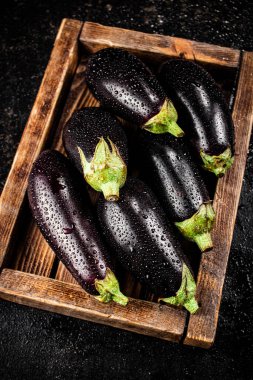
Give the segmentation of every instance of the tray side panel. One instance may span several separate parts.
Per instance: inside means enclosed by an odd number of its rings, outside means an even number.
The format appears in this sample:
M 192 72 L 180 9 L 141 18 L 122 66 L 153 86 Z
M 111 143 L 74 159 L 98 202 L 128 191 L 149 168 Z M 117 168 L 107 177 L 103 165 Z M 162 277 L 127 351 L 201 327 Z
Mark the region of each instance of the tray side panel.
M 230 67 L 238 67 L 240 56 L 240 51 L 230 48 L 174 37 L 151 34 L 130 30 L 113 27 L 105 26 L 95 23 L 89 22 L 85 22 L 80 37 L 80 41 L 89 52 L 93 53 L 103 48 L 110 47 L 126 49 L 131 52 L 142 55 L 142 57 L 149 57 L 153 60 L 164 60 L 169 57 L 183 57 L 187 59 L 196 60 L 200 62 L 207 62 L 212 64 Z
M 1 238 L 0 247 L 0 267 L 8 249 L 11 238 L 24 198 L 26 190 L 28 176 L 34 161 L 43 148 L 45 142 L 47 138 L 54 120 L 61 99 L 76 68 L 78 57 L 78 38 L 82 25 L 79 21 L 64 19 L 57 35 L 54 47 L 37 96 L 18 148 L 8 177 L 0 199 L 0 234 Z
M 213 232 L 213 238 L 214 246 L 213 251 L 203 254 L 200 265 L 197 284 L 197 298 L 201 305 L 201 309 L 197 314 L 190 317 L 187 334 L 184 342 L 185 344 L 209 348 L 214 341 L 216 331 L 223 286 L 233 233 L 239 201 L 246 162 L 253 120 L 253 53 L 244 52 L 243 56 L 237 91 L 233 113 L 233 118 L 235 126 L 235 161 L 232 167 L 223 178 L 218 180 L 214 202 L 214 207 L 216 211 L 216 223 Z
M 9 269 L 4 269 L 0 277 L 0 297 L 7 300 L 42 309 L 98 323 L 100 323 L 123 329 L 172 341 L 178 342 L 183 334 L 185 323 L 186 313 L 166 306 L 162 306 L 155 303 L 131 299 L 127 307 L 123 307 L 113 303 L 103 304 L 96 300 L 81 289 L 78 285 L 70 284 L 55 280 Z

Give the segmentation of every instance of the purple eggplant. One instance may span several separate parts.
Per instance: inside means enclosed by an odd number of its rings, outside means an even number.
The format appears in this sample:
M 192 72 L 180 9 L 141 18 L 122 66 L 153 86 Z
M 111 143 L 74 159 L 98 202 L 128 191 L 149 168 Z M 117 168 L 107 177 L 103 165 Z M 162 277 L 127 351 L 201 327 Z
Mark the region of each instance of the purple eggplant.
M 195 296 L 196 287 L 192 271 L 182 250 L 180 242 L 176 239 L 173 227 L 168 224 L 167 218 L 151 190 L 142 181 L 135 179 L 128 179 L 121 193 L 121 196 L 118 202 L 108 202 L 101 197 L 98 203 L 97 210 L 99 221 L 105 237 L 119 260 L 126 269 L 133 273 L 133 275 L 157 294 L 163 298 L 159 299 L 171 305 L 183 306 L 192 313 L 197 312 L 198 306 Z
M 175 59 L 171 59 L 163 64 L 160 69 L 159 77 L 167 95 L 171 98 L 177 109 L 179 117 L 179 124 L 184 127 L 185 132 L 189 139 L 197 155 L 201 158 L 203 167 L 219 177 L 223 175 L 232 165 L 234 158 L 234 131 L 232 118 L 224 97 L 221 91 L 213 79 L 208 72 L 198 65 L 190 61 Z
M 77 111 L 66 124 L 63 131 L 63 142 L 68 155 L 79 171 L 83 173 L 85 180 L 97 191 L 102 191 L 106 199 L 110 201 L 116 201 L 119 197 L 119 189 L 125 184 L 127 173 L 127 163 L 128 159 L 127 140 L 124 132 L 118 120 L 108 112 L 100 108 L 94 107 L 88 107 Z
M 189 151 L 184 140 L 176 138 L 170 135 L 166 136 L 162 135 L 152 135 L 144 131 L 139 132 L 137 148 L 139 159 L 139 164 L 141 172 L 145 180 L 155 193 L 164 209 L 170 218 L 186 238 L 196 243 L 202 252 L 212 249 L 212 241 L 210 233 L 215 219 L 215 215 L 207 189 L 198 169 L 197 165 Z
M 86 80 L 89 88 L 93 94 L 100 102 L 102 106 L 108 109 L 120 117 L 153 133 L 160 133 L 169 132 L 178 137 L 183 136 L 183 131 L 177 124 L 177 112 L 170 99 L 167 98 L 164 91 L 154 76 L 146 66 L 135 56 L 123 50 L 119 49 L 108 48 L 102 50 L 91 56 L 88 62 L 86 73 Z
M 44 151 L 35 162 L 29 177 L 28 188 L 28 195 L 31 208 L 34 217 L 43 235 L 60 260 L 61 260 L 81 286 L 89 293 L 96 296 L 97 299 L 102 302 L 108 302 L 112 300 L 122 305 L 127 305 L 128 299 L 120 292 L 118 282 L 111 268 L 112 267 L 107 250 L 98 233 L 88 197 L 83 188 L 82 179 L 69 162 L 63 155 L 56 151 Z

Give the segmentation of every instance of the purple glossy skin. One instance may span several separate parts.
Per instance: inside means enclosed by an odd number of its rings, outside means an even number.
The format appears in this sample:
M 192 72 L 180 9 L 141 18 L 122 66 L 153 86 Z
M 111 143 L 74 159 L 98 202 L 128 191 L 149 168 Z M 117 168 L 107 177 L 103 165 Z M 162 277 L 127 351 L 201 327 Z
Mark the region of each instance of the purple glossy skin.
M 208 72 L 198 65 L 190 61 L 177 59 L 172 59 L 161 65 L 159 76 L 160 82 L 164 88 L 167 95 L 172 101 L 178 113 L 178 123 L 184 130 L 198 154 L 201 150 L 210 155 L 218 155 L 224 152 L 226 148 L 230 147 L 233 154 L 234 140 L 233 123 L 231 115 L 222 92 Z
M 108 109 L 117 115 L 130 122 L 137 125 L 144 125 L 148 120 L 159 112 L 165 100 L 166 96 L 163 90 L 156 79 L 149 70 L 138 58 L 124 50 L 118 49 L 108 48 L 102 50 L 91 56 L 88 62 L 86 73 L 86 80 L 89 88 L 93 94 L 101 103 L 101 105 Z
M 96 223 L 92 214 L 91 207 L 88 197 L 83 188 L 79 174 L 71 165 L 69 161 L 61 154 L 55 151 L 44 151 L 34 163 L 29 179 L 28 188 L 28 195 L 31 209 L 34 217 L 43 235 L 60 260 L 64 263 L 74 277 L 85 290 L 91 294 L 98 294 L 95 288 L 94 283 L 95 279 L 104 279 L 106 274 L 106 269 L 109 263 L 107 251 L 95 226 Z
M 135 179 L 129 179 L 126 184 L 122 189 L 121 196 L 118 202 L 107 202 L 101 196 L 98 203 L 97 211 L 101 227 L 107 240 L 118 259 L 126 269 L 133 273 L 135 277 L 145 284 L 156 293 L 162 296 L 167 296 L 174 295 L 178 290 L 181 284 L 182 278 L 182 265 L 183 261 L 188 264 L 184 255 L 180 244 L 175 237 L 173 228 L 168 223 L 166 215 L 151 191 L 142 181 Z
M 66 124 L 63 130 L 63 143 L 69 157 L 74 163 L 78 170 L 82 173 L 83 171 L 81 164 L 80 157 L 77 147 L 81 148 L 86 158 L 90 162 L 92 159 L 100 137 L 104 137 L 108 143 L 107 137 L 109 137 L 113 143 L 117 146 L 120 154 L 126 165 L 128 161 L 128 156 L 127 139 L 125 134 L 119 121 L 112 115 L 109 112 L 97 107 L 86 107 L 75 112 L 68 122 Z
M 176 138 L 169 134 L 163 135 L 154 135 L 144 131 L 139 132 L 136 149 L 138 150 L 140 170 L 146 181 L 158 197 L 165 211 L 173 222 L 179 222 L 189 218 L 198 211 L 199 207 L 204 203 L 210 201 L 209 195 L 196 163 L 191 155 L 185 142 L 181 139 Z

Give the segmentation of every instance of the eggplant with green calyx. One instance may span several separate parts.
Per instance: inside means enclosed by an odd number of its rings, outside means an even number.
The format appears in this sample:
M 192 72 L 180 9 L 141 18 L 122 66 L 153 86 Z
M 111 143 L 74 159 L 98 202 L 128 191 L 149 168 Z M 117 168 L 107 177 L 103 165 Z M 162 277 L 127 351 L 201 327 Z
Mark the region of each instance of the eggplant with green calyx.
M 29 201 L 33 215 L 43 235 L 58 257 L 68 269 L 81 286 L 90 294 L 95 296 L 100 302 L 108 302 L 112 300 L 122 305 L 127 305 L 128 299 L 120 291 L 118 282 L 112 270 L 112 267 L 107 250 L 96 228 L 96 223 L 92 213 L 88 195 L 83 191 L 82 179 L 77 171 L 63 155 L 56 151 L 44 151 L 35 162 L 29 177 L 28 188 L 28 193 Z
M 128 157 L 127 140 L 124 132 L 118 120 L 108 112 L 98 107 L 88 107 L 77 111 L 66 124 L 63 131 L 63 142 L 68 155 L 79 171 L 83 173 L 85 179 L 89 185 L 97 191 L 103 192 L 104 197 L 110 201 L 117 201 L 119 197 L 119 189 L 125 184 L 127 173 L 127 165 Z
M 181 128 L 177 124 L 177 112 L 170 99 L 167 98 L 164 91 L 154 76 L 146 66 L 135 56 L 121 49 L 108 48 L 100 50 L 89 59 L 86 71 L 86 80 L 89 88 L 95 97 L 100 101 L 101 105 L 131 123 L 146 129 L 150 132 L 158 134 L 168 132 L 180 138 L 184 134 Z
M 195 63 L 185 60 L 173 59 L 166 62 L 161 66 L 159 76 L 161 82 L 168 96 L 171 98 L 177 109 L 179 118 L 179 124 L 183 126 L 186 134 L 194 148 L 201 161 L 204 168 L 219 177 L 223 176 L 233 163 L 234 157 L 234 131 L 232 118 L 224 97 L 221 91 L 209 73 Z
M 161 296 L 161 300 L 169 304 L 180 306 L 184 306 L 190 313 L 194 313 L 198 310 L 198 306 L 195 296 L 196 286 L 191 269 L 183 252 L 180 242 L 176 239 L 173 227 L 168 224 L 167 218 L 151 190 L 141 181 L 135 179 L 129 179 L 121 192 L 121 196 L 118 202 L 108 202 L 101 197 L 98 203 L 97 208 L 98 216 L 104 235 L 118 259 L 126 269 L 133 273 L 133 275 L 157 294 Z
M 210 233 L 214 223 L 215 215 L 207 189 L 198 169 L 197 165 L 190 153 L 184 139 L 178 139 L 168 134 L 168 136 L 160 135 L 152 135 L 144 131 L 140 131 L 137 140 L 137 146 L 140 170 L 145 180 L 155 193 L 164 209 L 170 218 L 186 238 L 196 243 L 202 252 L 212 249 L 212 241 Z

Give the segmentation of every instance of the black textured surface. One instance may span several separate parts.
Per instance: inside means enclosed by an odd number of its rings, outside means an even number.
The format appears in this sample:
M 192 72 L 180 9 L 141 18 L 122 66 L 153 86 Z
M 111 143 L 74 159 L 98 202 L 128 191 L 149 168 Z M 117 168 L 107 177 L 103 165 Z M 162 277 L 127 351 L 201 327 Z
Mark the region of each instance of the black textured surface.
M 215 346 L 208 351 L 196 348 L 182 346 L 126 332 L 1 301 L 0 306 L 0 379 L 7 379 L 158 379 L 252 379 L 253 328 L 251 319 L 253 315 L 252 294 L 253 249 L 251 243 L 253 236 L 252 176 L 253 160 L 253 148 L 251 144 L 238 215 L 223 294 Z M 1 117 L 0 134 L 0 179 L 2 188 L 12 161 L 19 140 L 39 86 L 61 19 L 67 17 L 88 20 L 150 32 L 158 32 L 253 51 L 253 24 L 251 19 L 253 11 L 249 1 L 212 1 L 203 6 L 198 2 L 182 0 L 146 1 L 114 1 L 83 1 L 45 0 L 41 2 L 8 0 L 5 6 L 1 5 L 0 40 L 0 113 Z

